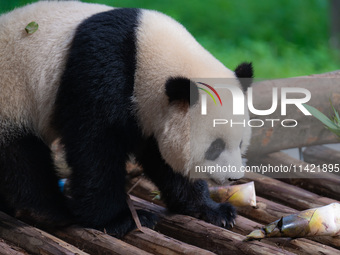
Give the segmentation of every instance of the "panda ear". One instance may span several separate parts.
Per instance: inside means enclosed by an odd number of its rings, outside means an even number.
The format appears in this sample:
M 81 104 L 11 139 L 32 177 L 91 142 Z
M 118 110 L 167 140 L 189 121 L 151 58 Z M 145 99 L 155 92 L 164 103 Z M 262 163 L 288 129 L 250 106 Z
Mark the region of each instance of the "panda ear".
M 253 68 L 252 63 L 248 62 L 249 63 L 245 62 L 237 66 L 235 70 L 235 73 L 240 82 L 244 92 L 248 91 L 247 90 L 251 85 L 253 81 Z
M 165 85 L 165 90 L 169 100 L 169 103 L 174 102 L 182 102 L 187 103 L 191 106 L 197 103 L 198 102 L 199 94 L 198 89 L 195 83 L 190 81 L 191 80 L 183 77 L 172 77 L 167 80 L 167 81 Z

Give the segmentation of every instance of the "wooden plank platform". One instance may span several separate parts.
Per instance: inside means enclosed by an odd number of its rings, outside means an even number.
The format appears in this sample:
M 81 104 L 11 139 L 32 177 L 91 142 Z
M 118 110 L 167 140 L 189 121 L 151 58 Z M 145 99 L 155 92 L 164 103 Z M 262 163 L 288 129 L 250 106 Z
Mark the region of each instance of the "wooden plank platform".
M 257 204 L 256 208 L 249 207 L 237 208 L 239 216 L 233 229 L 227 230 L 188 216 L 169 214 L 160 200 L 154 200 L 151 192 L 156 190 L 152 183 L 142 178 L 140 169 L 133 169 L 134 165 L 130 165 L 128 188 L 134 185 L 141 177 L 142 181 L 132 190 L 132 200 L 135 207 L 150 211 L 157 214 L 160 220 L 155 229 L 145 229 L 132 231 L 121 240 L 115 238 L 97 230 L 81 228 L 74 226 L 61 230 L 48 233 L 20 221 L 0 212 L 0 254 L 18 255 L 39 254 L 123 254 L 171 254 L 251 254 L 340 254 L 340 237 L 316 237 L 292 239 L 288 238 L 276 238 L 244 242 L 245 236 L 253 230 L 278 219 L 283 216 L 307 209 L 340 201 L 340 174 L 328 174 L 315 175 L 314 178 L 306 179 L 304 175 L 297 175 L 282 179 L 274 179 L 253 174 L 247 175 L 240 183 L 254 181 L 257 195 Z M 249 165 L 269 164 L 274 165 L 283 165 L 336 164 L 340 163 L 340 152 L 321 146 L 308 147 L 304 152 L 305 162 L 293 158 L 281 152 L 277 152 L 280 135 L 285 131 L 279 130 L 275 132 L 269 129 L 264 131 L 255 131 L 248 159 Z M 298 140 L 295 135 L 293 143 L 284 142 L 281 149 L 298 146 L 306 146 L 330 142 L 334 142 L 335 137 L 325 131 L 320 124 L 312 129 L 317 133 L 318 139 L 311 133 L 307 133 Z M 333 88 L 330 83 L 328 87 L 333 90 L 333 99 L 338 100 L 340 93 L 339 87 Z M 340 71 L 321 75 L 315 77 L 340 77 Z M 257 85 L 259 89 L 256 93 L 263 93 L 267 88 L 267 83 Z M 287 80 L 270 81 L 280 87 L 287 85 Z M 324 105 L 314 102 L 320 109 L 327 111 L 328 97 Z M 313 86 L 310 88 L 317 91 L 317 87 Z M 308 125 L 305 123 L 303 129 Z
M 188 216 L 167 214 L 166 208 L 151 202 L 155 202 L 150 195 L 150 190 L 144 190 L 144 198 L 149 196 L 149 201 L 133 196 L 133 202 L 136 208 L 142 208 L 155 213 L 161 218 L 155 230 L 143 228 L 143 232 L 136 230 L 130 233 L 121 240 L 115 238 L 97 230 L 72 227 L 52 233 L 47 233 L 19 221 L 0 212 L 0 254 L 335 254 L 340 253 L 340 237 L 320 237 L 291 239 L 285 238 L 266 239 L 261 241 L 244 242 L 245 235 L 255 228 L 273 221 L 281 217 L 304 209 L 327 204 L 336 200 L 321 196 L 293 185 L 277 180 L 269 178 L 260 179 L 254 178 L 255 184 L 258 196 L 256 208 L 246 207 L 238 208 L 237 226 L 230 230 L 226 230 Z M 156 202 L 161 205 L 161 200 Z

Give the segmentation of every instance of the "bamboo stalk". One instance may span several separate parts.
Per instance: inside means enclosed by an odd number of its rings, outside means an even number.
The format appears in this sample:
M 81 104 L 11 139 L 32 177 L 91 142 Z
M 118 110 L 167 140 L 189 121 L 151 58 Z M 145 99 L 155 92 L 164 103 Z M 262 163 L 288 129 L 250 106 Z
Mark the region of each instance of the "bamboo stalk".
M 324 245 L 320 245 L 320 243 L 303 238 L 295 239 L 295 240 L 284 238 L 272 238 L 270 239 L 264 239 L 260 241 L 273 245 L 274 245 L 288 251 L 297 253 L 300 255 L 308 255 L 331 254 L 335 254 L 340 251 L 329 246 Z M 252 231 L 262 226 L 262 225 L 258 223 L 244 217 L 238 216 L 236 220 L 236 224 L 232 231 L 243 235 L 247 235 Z
M 339 164 L 340 162 L 340 151 L 335 150 L 322 145 L 318 145 L 320 146 L 311 146 L 306 148 L 303 152 L 303 156 L 305 161 L 309 163 L 318 164 Z
M 238 213 L 243 216 L 261 223 L 263 224 L 267 224 L 287 215 L 296 213 L 299 211 L 289 207 L 276 203 L 261 197 L 257 196 L 257 208 L 238 208 Z M 340 248 L 340 237 L 329 237 L 326 236 L 322 237 L 309 237 L 307 238 L 316 241 L 325 245 L 331 246 L 335 248 Z

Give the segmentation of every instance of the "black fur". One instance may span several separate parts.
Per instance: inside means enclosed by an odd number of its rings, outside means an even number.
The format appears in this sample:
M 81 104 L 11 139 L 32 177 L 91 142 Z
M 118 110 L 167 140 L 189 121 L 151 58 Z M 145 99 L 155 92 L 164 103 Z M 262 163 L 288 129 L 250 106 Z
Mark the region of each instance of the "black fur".
M 252 63 L 250 63 L 244 62 L 237 66 L 236 70 L 235 68 L 235 73 L 236 75 L 239 79 L 241 84 L 244 91 L 245 93 L 247 90 L 251 85 L 253 81 L 253 68 Z
M 71 197 L 70 206 L 74 214 L 82 225 L 101 229 L 105 228 L 107 232 L 119 236 L 134 228 L 135 225 L 126 201 L 125 184 L 125 164 L 128 154 L 132 151 L 140 136 L 139 130 L 133 114 L 131 98 L 133 93 L 134 77 L 136 66 L 136 39 L 135 30 L 138 24 L 139 11 L 135 9 L 117 9 L 93 16 L 79 26 L 70 50 L 69 57 L 57 96 L 54 118 L 54 123 L 62 138 L 66 153 L 66 159 L 72 170 L 70 181 Z M 141 224 L 151 227 L 155 224 L 155 218 L 149 213 L 142 212 Z
M 65 199 L 58 187 L 58 180 L 55 173 L 50 150 L 39 138 L 23 131 L 20 137 L 16 134 L 16 138 L 6 145 L 0 146 L 0 198 L 1 209 L 26 221 L 36 223 L 39 225 L 52 227 L 59 226 L 63 226 L 71 222 L 71 215 L 68 211 Z
M 173 77 L 168 79 L 165 85 L 165 90 L 168 97 L 170 103 L 176 101 L 178 101 L 188 103 L 192 106 L 198 102 L 199 94 L 197 86 L 192 82 L 189 79 L 181 77 Z
M 174 172 L 171 168 L 162 158 L 158 148 L 156 140 L 154 138 L 150 138 L 145 141 L 144 145 L 137 155 L 137 160 L 143 167 L 143 169 L 146 174 L 157 186 L 161 192 L 162 198 L 170 211 L 191 216 L 202 219 L 218 226 L 229 227 L 233 224 L 236 216 L 236 211 L 234 207 L 228 203 L 224 203 L 220 204 L 213 201 L 210 197 L 207 183 L 205 181 L 201 180 L 192 181 L 180 174 Z
M 142 146 L 144 154 L 138 153 L 138 157 L 147 174 L 161 190 L 166 203 L 171 211 L 195 216 L 221 226 L 224 220 L 228 224 L 235 218 L 235 211 L 230 204 L 217 204 L 210 199 L 206 183 L 201 181 L 191 182 L 180 174 L 176 174 L 163 160 L 155 142 L 143 142 L 141 132 L 135 118 L 131 99 L 134 83 L 134 75 L 136 67 L 136 42 L 135 33 L 139 12 L 135 9 L 118 9 L 91 17 L 79 27 L 72 45 L 70 55 L 57 97 L 55 112 L 55 121 L 56 127 L 60 134 L 66 151 L 66 159 L 73 171 L 70 182 L 71 196 L 70 207 L 78 220 L 83 225 L 100 229 L 105 228 L 107 232 L 120 237 L 135 226 L 126 202 L 125 183 L 125 163 L 129 153 L 136 151 L 138 145 Z M 190 102 L 190 80 L 183 78 L 175 78 L 169 80 L 166 86 L 166 92 L 170 101 L 176 100 Z M 143 225 L 151 227 L 155 224 L 156 218 L 150 213 L 139 211 L 140 220 Z M 198 101 L 198 90 L 196 86 L 197 97 Z

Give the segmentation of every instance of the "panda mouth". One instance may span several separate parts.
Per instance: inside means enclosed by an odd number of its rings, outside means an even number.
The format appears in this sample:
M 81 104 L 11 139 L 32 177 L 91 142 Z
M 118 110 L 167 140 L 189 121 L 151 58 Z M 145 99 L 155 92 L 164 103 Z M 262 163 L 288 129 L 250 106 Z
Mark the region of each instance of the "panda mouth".
M 214 186 L 220 186 L 225 184 L 228 185 L 232 184 L 232 183 L 237 181 L 241 179 L 238 179 L 228 178 L 229 183 L 226 183 L 224 180 L 223 182 L 218 180 L 213 179 L 209 179 L 209 183 Z
M 241 179 L 236 179 L 228 178 L 228 181 L 232 182 L 233 181 L 237 181 Z

